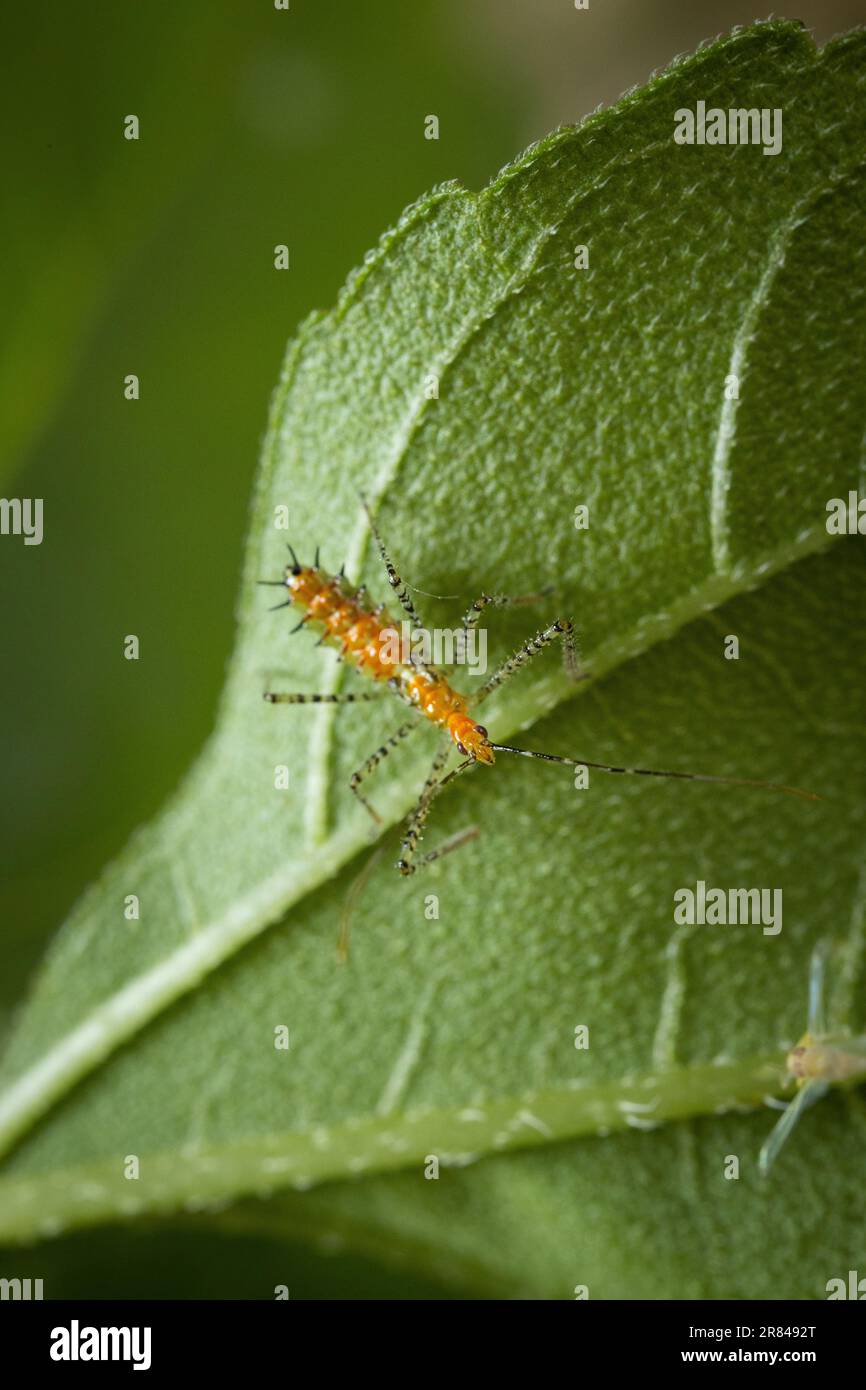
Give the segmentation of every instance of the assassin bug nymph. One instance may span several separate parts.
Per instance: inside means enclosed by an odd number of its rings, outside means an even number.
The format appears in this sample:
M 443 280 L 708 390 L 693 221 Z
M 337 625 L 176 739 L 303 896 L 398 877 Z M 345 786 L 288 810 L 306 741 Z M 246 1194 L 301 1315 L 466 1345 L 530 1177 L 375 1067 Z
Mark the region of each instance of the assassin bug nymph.
M 383 605 L 371 605 L 364 586 L 354 587 L 346 578 L 343 568 L 336 576 L 320 568 L 318 549 L 312 566 L 302 565 L 290 545 L 291 562 L 281 579 L 258 582 L 286 588 L 287 598 L 275 608 L 293 606 L 303 613 L 294 631 L 312 623 L 321 630 L 320 642 L 339 647 L 339 656 L 377 686 L 365 692 L 314 694 L 266 691 L 263 699 L 274 704 L 347 704 L 376 699 L 391 692 L 411 709 L 412 715 L 366 759 L 350 778 L 350 789 L 376 823 L 382 822 L 360 787 L 387 755 L 427 719 L 446 734 L 414 808 L 407 819 L 397 869 L 408 876 L 474 837 L 470 832 L 461 832 L 416 861 L 418 846 L 434 800 L 457 777 L 477 764 L 492 765 L 498 752 L 607 773 L 659 777 L 738 786 L 760 787 L 816 800 L 821 798 L 799 789 L 751 779 L 644 768 L 627 768 L 519 748 L 494 742 L 486 728 L 469 714 L 538 654 L 561 639 L 565 671 L 574 682 L 589 678 L 578 666 L 573 621 L 559 617 L 529 638 L 470 696 L 455 690 L 442 670 L 423 663 L 415 654 L 407 661 L 391 659 L 384 637 L 393 630 L 393 621 Z M 390 586 L 414 629 L 423 627 L 409 589 L 394 567 L 366 501 L 361 498 Z M 533 604 L 546 596 L 547 591 L 516 597 L 484 593 L 472 603 L 463 620 L 462 631 L 467 637 L 486 609 Z M 453 747 L 464 759 L 450 771 L 444 771 Z

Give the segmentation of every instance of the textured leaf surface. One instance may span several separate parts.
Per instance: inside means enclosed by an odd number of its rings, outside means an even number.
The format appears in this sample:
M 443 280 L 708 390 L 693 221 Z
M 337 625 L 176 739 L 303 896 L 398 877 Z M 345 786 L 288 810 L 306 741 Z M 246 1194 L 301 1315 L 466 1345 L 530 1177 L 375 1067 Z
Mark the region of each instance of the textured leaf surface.
M 350 282 L 333 314 L 308 321 L 289 353 L 266 444 L 239 610 L 239 638 L 216 736 L 174 803 L 105 874 L 58 936 L 4 1058 L 0 1132 L 8 1146 L 56 1101 L 58 1107 L 6 1160 L 0 1233 L 17 1238 L 109 1216 L 222 1201 L 243 1192 L 420 1165 L 429 1152 L 460 1163 L 498 1151 L 754 1104 L 772 1084 L 784 1044 L 802 1029 L 809 944 L 822 933 L 847 940 L 839 1008 L 855 1003 L 860 958 L 862 563 L 856 539 L 824 556 L 826 500 L 857 486 L 862 465 L 863 393 L 863 41 L 858 35 L 816 52 L 796 26 L 775 24 L 740 33 L 672 69 L 614 109 L 538 145 L 478 196 L 449 185 L 411 209 Z M 770 777 L 813 787 L 829 798 L 820 806 L 733 789 L 602 779 L 577 792 L 567 771 L 523 762 L 475 771 L 443 803 L 432 838 L 475 821 L 484 835 L 425 880 L 400 881 L 384 857 L 366 886 L 349 967 L 334 968 L 336 922 L 369 830 L 345 789 L 350 772 L 401 718 L 377 706 L 342 713 L 264 708 L 259 697 L 269 670 L 288 688 L 335 689 L 340 668 L 267 608 L 253 579 L 278 573 L 285 559 L 273 507 L 289 504 L 294 543 L 382 589 L 356 502 L 361 486 L 377 501 L 389 547 L 412 585 L 460 599 L 422 602 L 431 622 L 452 624 L 481 589 L 518 593 L 556 582 L 552 611 L 575 613 L 594 680 L 575 701 L 552 659 L 513 682 L 486 720 L 500 736 L 532 724 L 532 746 L 579 756 Z M 459 1178 L 472 1217 L 460 1238 L 472 1268 L 484 1263 L 486 1183 L 518 1213 L 546 1203 L 552 1245 L 558 1185 L 583 1152 L 617 1173 L 593 1185 L 593 1267 L 609 1292 L 628 1287 L 630 1257 L 602 1238 L 639 1163 L 668 1175 L 635 1249 L 672 1203 L 707 1201 L 734 1131 L 758 1147 L 768 1116 L 593 1141 L 483 1165 Z M 754 927 L 675 930 L 672 893 L 701 879 L 722 886 L 783 888 L 784 931 L 771 938 Z M 784 153 L 673 145 L 673 111 L 696 104 L 784 109 Z M 422 736 L 382 778 L 375 802 L 391 821 L 411 806 L 430 754 Z M 517 1278 L 518 1244 L 504 1256 L 503 1285 L 548 1292 L 572 1276 L 563 1255 Z M 780 1187 L 772 1199 L 789 1256 L 803 1233 L 799 1206 Z M 756 1288 L 745 1240 L 741 1255 L 702 1288 Z M 429 1220 L 432 1199 L 399 1179 L 393 1201 Z M 841 1160 L 857 1148 L 837 1106 L 813 1121 L 834 1128 Z M 504 654 L 526 631 L 510 620 L 490 625 L 493 654 Z M 743 1183 L 744 1219 L 757 1224 L 767 1198 Z M 364 1184 L 333 1196 L 333 1207 L 363 1203 Z M 137 1185 L 121 1177 L 128 1153 L 143 1159 Z M 141 923 L 123 920 L 127 893 L 141 898 Z M 723 660 L 725 634 L 740 636 L 740 661 Z M 289 765 L 289 792 L 273 790 L 275 764 Z M 590 1051 L 574 1050 L 574 1027 L 590 1026 Z M 590 530 L 573 528 L 576 504 L 591 507 Z M 575 245 L 590 246 L 590 270 L 574 269 Z M 289 1053 L 273 1049 L 278 1024 L 291 1029 Z M 425 918 L 426 894 L 439 895 L 439 920 Z M 439 376 L 439 400 L 424 397 L 428 373 Z M 729 374 L 739 376 L 739 400 L 724 399 Z M 698 1176 L 684 1189 L 676 1177 L 685 1161 Z

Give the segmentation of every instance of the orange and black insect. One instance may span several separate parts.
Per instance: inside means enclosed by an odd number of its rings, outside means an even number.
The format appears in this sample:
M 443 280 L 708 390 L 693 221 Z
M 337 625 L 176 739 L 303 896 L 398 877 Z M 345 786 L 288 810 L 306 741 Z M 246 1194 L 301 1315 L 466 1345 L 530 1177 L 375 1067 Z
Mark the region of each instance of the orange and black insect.
M 341 571 L 336 576 L 320 568 L 318 549 L 313 566 L 303 566 L 290 545 L 291 561 L 280 580 L 258 581 L 286 588 L 288 598 L 276 608 L 293 606 L 303 613 L 295 631 L 311 623 L 321 630 L 321 641 L 339 647 L 340 657 L 379 688 L 357 693 L 318 694 L 266 692 L 263 699 L 274 704 L 346 704 L 375 699 L 390 692 L 412 709 L 412 715 L 352 775 L 349 787 L 374 820 L 382 823 L 360 787 L 393 748 L 427 720 L 446 734 L 416 804 L 406 822 L 397 869 L 407 876 L 475 837 L 475 829 L 460 833 L 416 860 L 419 842 L 434 799 L 459 775 L 478 764 L 493 765 L 496 753 L 509 753 L 578 768 L 587 768 L 607 773 L 671 778 L 738 786 L 762 787 L 814 800 L 821 799 L 800 789 L 751 779 L 707 775 L 690 772 L 616 766 L 513 747 L 493 741 L 486 727 L 472 717 L 472 711 L 544 649 L 561 639 L 566 673 L 576 682 L 590 676 L 578 667 L 573 620 L 559 617 L 533 635 L 470 696 L 456 691 L 442 670 L 413 657 L 406 661 L 387 658 L 385 637 L 394 630 L 394 622 L 383 605 L 374 606 L 367 597 L 366 586 L 354 587 Z M 393 565 L 366 502 L 362 500 L 390 585 L 414 630 L 423 627 L 409 590 Z M 515 598 L 484 593 L 474 601 L 463 619 L 463 635 L 469 635 L 486 609 L 535 603 L 546 595 L 539 593 Z M 449 772 L 444 770 L 454 746 L 464 760 Z

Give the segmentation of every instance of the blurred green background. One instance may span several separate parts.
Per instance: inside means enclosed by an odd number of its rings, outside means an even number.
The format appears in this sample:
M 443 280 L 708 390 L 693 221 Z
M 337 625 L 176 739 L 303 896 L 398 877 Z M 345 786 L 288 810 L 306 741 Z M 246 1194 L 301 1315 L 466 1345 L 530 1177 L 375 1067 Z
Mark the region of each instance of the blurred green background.
M 734 0 L 593 0 L 583 13 L 569 0 L 363 0 L 296 0 L 280 12 L 267 0 L 189 0 L 173 6 L 97 0 L 82 8 L 47 0 L 3 14 L 5 73 L 0 93 L 4 189 L 0 374 L 0 493 L 45 499 L 45 538 L 39 548 L 8 537 L 0 541 L 0 590 L 3 600 L 0 732 L 3 765 L 0 1029 L 6 1024 L 46 941 L 82 889 L 174 787 L 209 733 L 233 634 L 235 594 L 256 457 L 285 344 L 310 309 L 329 306 L 346 276 L 407 204 L 441 180 L 455 178 L 477 189 L 531 140 L 610 101 L 704 39 L 766 15 Z M 93 1293 L 116 1264 L 116 1240 L 155 1241 L 152 1281 L 142 1255 L 132 1292 L 194 1293 L 209 1255 L 189 1256 L 190 1279 L 161 1284 L 167 1264 L 183 1271 L 184 1236 L 131 1234 L 60 1241 L 36 1263 L 78 1268 L 87 1249 Z M 819 42 L 866 19 L 866 0 L 804 0 L 786 13 L 807 23 Z M 326 1272 L 296 1254 L 309 1295 L 359 1286 L 337 1259 Z M 257 1266 L 262 1253 L 248 1241 L 222 1294 L 243 1293 L 245 1258 Z M 395 1277 L 371 1268 L 360 1282 L 384 1296 L 395 1296 Z M 123 660 L 123 637 L 132 632 L 141 640 L 140 662 Z M 141 399 L 125 401 L 122 382 L 129 372 L 140 376 Z M 142 125 L 138 142 L 123 139 L 123 118 L 134 112 Z M 276 243 L 290 246 L 291 270 L 272 266 Z M 440 140 L 423 139 L 424 117 L 439 116 Z

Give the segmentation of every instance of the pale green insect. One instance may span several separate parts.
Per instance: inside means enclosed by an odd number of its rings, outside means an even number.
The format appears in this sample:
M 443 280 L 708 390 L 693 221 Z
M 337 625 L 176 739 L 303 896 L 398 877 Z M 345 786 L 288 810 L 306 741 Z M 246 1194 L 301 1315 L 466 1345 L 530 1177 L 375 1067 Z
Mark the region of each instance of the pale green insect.
M 855 1084 L 866 1079 L 866 1036 L 850 1036 L 845 1029 L 829 1030 L 826 1017 L 826 971 L 829 948 L 828 942 L 821 942 L 814 949 L 810 964 L 807 1030 L 786 1057 L 787 1081 L 794 1080 L 797 1090 L 761 1149 L 758 1162 L 760 1174 L 766 1175 L 803 1111 L 823 1097 L 833 1084 Z

